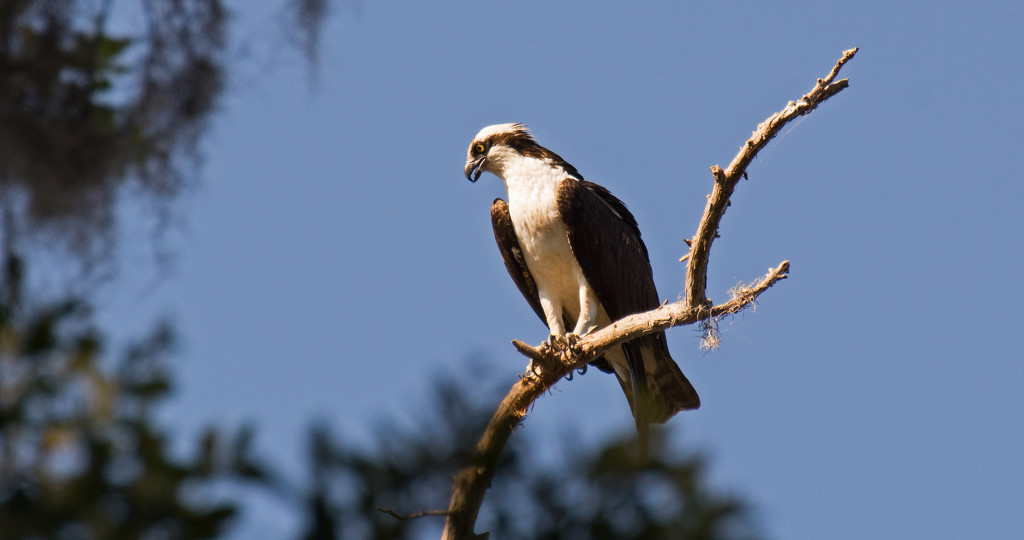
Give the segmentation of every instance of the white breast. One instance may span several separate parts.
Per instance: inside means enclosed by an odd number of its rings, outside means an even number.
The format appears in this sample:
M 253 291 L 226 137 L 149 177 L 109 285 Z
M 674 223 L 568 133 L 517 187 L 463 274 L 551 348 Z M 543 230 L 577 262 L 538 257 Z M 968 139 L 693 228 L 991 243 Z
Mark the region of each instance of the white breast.
M 509 199 L 509 210 L 526 262 L 541 294 L 557 302 L 573 321 L 580 312 L 579 299 L 580 287 L 586 284 L 581 270 L 571 251 L 563 222 L 559 214 L 556 201 L 556 193 L 559 182 L 568 176 L 565 172 L 541 160 L 533 159 L 518 159 L 504 170 L 504 180 Z

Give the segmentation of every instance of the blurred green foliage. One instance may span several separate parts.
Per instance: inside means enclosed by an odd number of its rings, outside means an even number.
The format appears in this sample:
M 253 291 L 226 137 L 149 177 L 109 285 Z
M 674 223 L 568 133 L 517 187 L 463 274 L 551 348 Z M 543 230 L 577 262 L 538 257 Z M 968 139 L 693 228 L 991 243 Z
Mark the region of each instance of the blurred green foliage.
M 2 240 L 27 254 L 29 245 L 60 249 L 87 268 L 111 259 L 115 242 L 115 206 L 127 194 L 146 203 L 148 214 L 158 231 L 168 223 L 177 197 L 196 180 L 201 159 L 200 142 L 224 92 L 229 68 L 240 59 L 230 57 L 228 33 L 231 17 L 224 0 L 141 0 L 137 2 L 114 2 L 110 0 L 0 0 L 0 210 L 3 214 Z M 282 0 L 282 45 L 300 48 L 312 69 L 315 65 L 321 29 L 328 13 L 327 0 Z
M 191 459 L 173 457 L 168 432 L 154 420 L 154 408 L 170 394 L 173 376 L 167 361 L 174 340 L 170 328 L 163 324 L 114 359 L 105 351 L 103 334 L 91 324 L 87 304 L 75 299 L 37 306 L 24 298 L 22 260 L 12 256 L 6 260 L 0 294 L 0 538 L 132 539 L 137 538 L 213 538 L 223 532 L 237 509 L 235 502 L 204 499 L 204 488 L 219 478 L 266 479 L 263 467 L 250 457 L 251 432 L 244 429 L 233 438 L 209 429 L 201 438 Z
M 637 458 L 635 433 L 630 432 L 593 447 L 580 446 L 571 435 L 557 441 L 539 441 L 522 432 L 513 435 L 499 463 L 495 478 L 481 511 L 476 530 L 501 539 L 739 539 L 759 537 L 747 507 L 739 498 L 717 492 L 707 484 L 704 461 L 695 453 L 683 453 L 669 445 L 663 430 L 653 431 L 647 460 Z M 306 540 L 344 538 L 406 539 L 439 537 L 444 517 L 433 515 L 399 520 L 383 510 L 407 516 L 426 510 L 445 510 L 451 494 L 452 477 L 466 462 L 506 387 L 487 382 L 485 375 L 440 377 L 434 384 L 433 403 L 422 411 L 412 426 L 383 425 L 369 449 L 338 441 L 325 426 L 314 427 L 310 434 L 310 483 L 305 489 L 306 526 L 301 538 Z
M 121 186 L 131 182 L 137 195 L 147 196 L 157 210 L 166 210 L 186 184 L 198 157 L 198 142 L 223 88 L 226 13 L 219 0 L 145 0 L 140 13 L 144 20 L 138 31 L 111 31 L 108 24 L 114 3 L 73 0 L 6 0 L 0 4 L 0 183 L 3 193 L 6 242 L 37 236 L 40 231 L 86 263 L 109 256 L 113 246 L 114 206 Z

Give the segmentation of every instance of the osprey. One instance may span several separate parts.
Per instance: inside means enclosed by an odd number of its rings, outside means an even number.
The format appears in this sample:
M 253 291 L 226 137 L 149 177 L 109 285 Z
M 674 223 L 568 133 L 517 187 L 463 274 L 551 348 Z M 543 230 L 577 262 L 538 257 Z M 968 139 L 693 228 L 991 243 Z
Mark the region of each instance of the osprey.
M 485 127 L 472 139 L 464 171 L 467 178 L 473 183 L 486 171 L 503 179 L 509 203 L 495 198 L 490 209 L 494 234 L 508 273 L 537 315 L 545 322 L 552 336 L 581 335 L 631 314 L 650 310 L 660 306 L 648 255 L 635 219 L 623 203 L 602 186 L 584 180 L 583 176 L 560 156 L 538 144 L 523 124 L 513 123 Z M 598 369 L 615 374 L 629 402 L 638 430 L 643 434 L 648 423 L 663 423 L 679 411 L 699 408 L 699 397 L 670 355 L 663 331 L 616 346 L 592 363 Z

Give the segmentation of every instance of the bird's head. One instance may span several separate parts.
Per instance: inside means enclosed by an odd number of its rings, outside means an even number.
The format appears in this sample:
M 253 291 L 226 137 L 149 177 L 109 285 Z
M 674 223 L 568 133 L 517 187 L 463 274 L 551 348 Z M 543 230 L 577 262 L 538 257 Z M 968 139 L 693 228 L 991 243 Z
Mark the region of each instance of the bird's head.
M 464 170 L 467 179 L 473 182 L 477 181 L 482 173 L 486 171 L 501 176 L 506 166 L 510 161 L 524 156 L 543 157 L 543 153 L 547 151 L 538 145 L 524 124 L 508 123 L 494 125 L 483 128 L 474 138 L 469 147 L 467 159 Z

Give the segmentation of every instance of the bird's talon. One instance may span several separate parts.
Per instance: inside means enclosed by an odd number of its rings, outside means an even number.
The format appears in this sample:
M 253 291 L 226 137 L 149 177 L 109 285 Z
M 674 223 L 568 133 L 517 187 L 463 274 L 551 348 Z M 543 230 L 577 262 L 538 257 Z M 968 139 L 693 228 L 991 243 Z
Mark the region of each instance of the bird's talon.
M 542 375 L 542 369 L 540 365 L 535 361 L 531 361 L 528 367 L 528 371 L 535 377 L 540 378 Z

